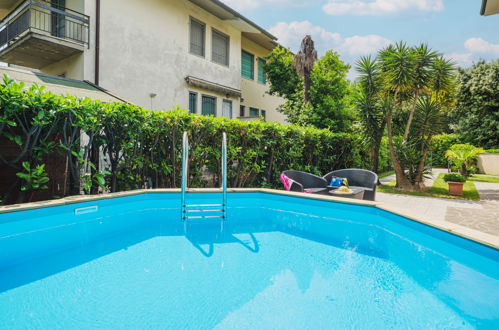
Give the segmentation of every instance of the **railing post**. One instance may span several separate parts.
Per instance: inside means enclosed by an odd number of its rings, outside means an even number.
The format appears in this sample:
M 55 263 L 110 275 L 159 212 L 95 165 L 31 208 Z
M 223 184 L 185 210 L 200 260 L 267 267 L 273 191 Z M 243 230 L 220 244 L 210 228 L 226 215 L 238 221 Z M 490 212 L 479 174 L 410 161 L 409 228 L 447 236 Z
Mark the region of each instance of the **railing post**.
M 183 133 L 182 146 L 182 166 L 181 189 L 181 214 L 182 220 L 185 220 L 185 211 L 186 205 L 185 198 L 187 186 L 188 168 L 188 155 L 189 151 L 188 136 L 187 131 Z
M 222 182 L 223 204 L 223 219 L 226 220 L 227 216 L 227 141 L 226 134 L 224 131 L 222 141 Z

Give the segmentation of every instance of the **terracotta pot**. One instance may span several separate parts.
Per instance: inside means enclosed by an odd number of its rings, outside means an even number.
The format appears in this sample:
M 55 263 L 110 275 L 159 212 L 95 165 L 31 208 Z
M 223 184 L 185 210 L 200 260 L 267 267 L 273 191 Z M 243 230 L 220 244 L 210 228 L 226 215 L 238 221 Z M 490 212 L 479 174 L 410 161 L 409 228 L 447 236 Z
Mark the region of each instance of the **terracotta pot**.
M 463 194 L 463 188 L 464 182 L 448 182 L 449 188 L 449 192 L 451 195 L 462 196 Z

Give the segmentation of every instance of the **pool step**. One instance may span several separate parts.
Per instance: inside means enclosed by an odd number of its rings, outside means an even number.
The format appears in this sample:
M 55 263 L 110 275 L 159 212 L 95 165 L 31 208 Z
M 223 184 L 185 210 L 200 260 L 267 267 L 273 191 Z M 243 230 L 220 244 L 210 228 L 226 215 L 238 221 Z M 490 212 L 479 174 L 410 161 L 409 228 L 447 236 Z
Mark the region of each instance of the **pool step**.
M 192 204 L 188 205 L 184 205 L 184 207 L 216 207 L 220 206 L 221 207 L 225 205 L 223 204 Z
M 184 212 L 213 212 L 222 212 L 225 210 L 221 209 L 212 209 L 214 210 L 206 209 L 196 209 L 192 210 L 185 210 Z
M 215 218 L 224 218 L 223 214 L 218 216 L 184 216 L 184 219 L 198 219 Z
M 190 216 L 186 214 L 188 213 L 199 213 L 204 212 L 202 213 L 211 212 L 224 212 L 225 210 L 223 209 L 223 204 L 192 204 L 188 205 L 184 205 L 183 214 L 182 218 L 185 220 L 186 219 L 197 219 L 218 218 L 224 218 L 224 215 L 206 215 Z M 189 209 L 187 208 L 192 208 L 190 207 L 222 207 L 221 209 Z

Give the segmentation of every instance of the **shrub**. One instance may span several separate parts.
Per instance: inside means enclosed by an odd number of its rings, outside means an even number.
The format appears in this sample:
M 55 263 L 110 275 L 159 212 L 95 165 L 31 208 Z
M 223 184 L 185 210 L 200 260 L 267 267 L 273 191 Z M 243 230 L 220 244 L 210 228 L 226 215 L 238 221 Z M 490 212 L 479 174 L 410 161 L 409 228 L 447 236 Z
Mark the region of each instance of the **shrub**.
M 466 182 L 466 178 L 463 176 L 457 173 L 449 173 L 444 175 L 443 180 L 446 182 Z
M 486 153 L 499 153 L 499 149 L 489 149 L 487 150 L 483 151 Z
M 8 158 L 0 157 L 0 166 L 15 168 L 19 173 L 24 169 L 22 162 L 29 153 L 29 168 L 43 168 L 47 158 L 55 154 L 63 155 L 66 163 L 66 185 L 71 187 L 65 194 L 77 194 L 83 191 L 96 193 L 98 188 L 114 192 L 145 187 L 163 188 L 180 187 L 181 151 L 182 133 L 188 130 L 191 148 L 189 163 L 189 186 L 207 187 L 220 185 L 220 159 L 221 133 L 226 131 L 228 139 L 228 186 L 233 187 L 280 187 L 279 174 L 286 169 L 302 170 L 317 174 L 323 174 L 335 169 L 359 166 L 363 161 L 354 155 L 361 154 L 355 136 L 313 128 L 259 121 L 245 122 L 235 119 L 219 118 L 191 114 L 181 108 L 163 112 L 147 110 L 127 103 L 102 103 L 98 101 L 58 96 L 44 91 L 42 87 L 33 86 L 26 90 L 21 83 L 16 83 L 6 77 L 0 87 L 0 138 L 12 141 L 21 157 Z M 1 193 L 21 188 L 21 177 L 13 178 L 12 190 L 5 186 Z M 105 160 L 101 166 L 96 166 L 100 152 Z M 207 177 L 205 169 L 213 174 Z M 27 130 L 19 130 L 20 125 Z M 9 198 L 4 195 L 4 202 Z
M 437 135 L 433 137 L 431 145 L 431 157 L 432 157 L 431 161 L 433 167 L 442 167 L 446 168 L 448 165 L 448 161 L 445 156 L 446 151 L 454 144 L 458 144 L 463 142 L 461 136 L 457 134 L 440 134 L 442 135 Z
M 473 163 L 476 159 L 479 153 L 483 152 L 483 148 L 478 148 L 470 144 L 455 144 L 449 148 L 446 152 L 445 157 L 450 160 L 458 171 L 464 176 L 468 176 L 469 170 L 473 167 Z

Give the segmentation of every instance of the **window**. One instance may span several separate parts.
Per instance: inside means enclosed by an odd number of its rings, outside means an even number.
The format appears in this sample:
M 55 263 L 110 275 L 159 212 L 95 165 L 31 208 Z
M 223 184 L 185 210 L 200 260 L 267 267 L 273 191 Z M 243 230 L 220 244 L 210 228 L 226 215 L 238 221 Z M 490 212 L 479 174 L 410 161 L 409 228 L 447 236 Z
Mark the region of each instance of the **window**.
M 254 56 L 246 51 L 242 51 L 241 76 L 253 80 L 254 78 Z
M 265 84 L 265 73 L 264 68 L 265 60 L 260 58 L 258 60 L 258 82 L 264 84 Z
M 202 23 L 192 18 L 191 17 L 190 26 L 190 53 L 205 57 L 205 24 Z
M 216 98 L 214 97 L 203 95 L 202 98 L 202 115 L 216 115 Z
M 229 38 L 228 36 L 217 31 L 213 29 L 212 32 L 212 61 L 220 64 L 228 66 L 229 64 Z
M 240 105 L 240 111 L 239 115 L 240 117 L 244 117 L 245 115 L 245 107 L 244 105 Z
M 259 110 L 256 108 L 250 107 L 250 114 L 249 112 L 250 117 L 258 117 L 259 115 Z
M 189 92 L 189 109 L 190 113 L 196 113 L 197 111 L 197 93 L 193 92 Z
M 222 116 L 229 118 L 232 118 L 232 101 L 230 100 L 225 100 L 224 98 L 222 106 Z
M 66 21 L 65 18 L 63 14 L 53 12 L 51 15 L 51 34 L 54 36 L 63 38 L 65 37 L 66 23 L 65 25 Z M 66 4 L 66 0 L 52 0 L 50 3 L 52 7 L 53 7 L 62 11 L 65 11 Z
M 266 119 L 266 110 L 261 110 L 261 117 L 262 115 L 264 122 Z

